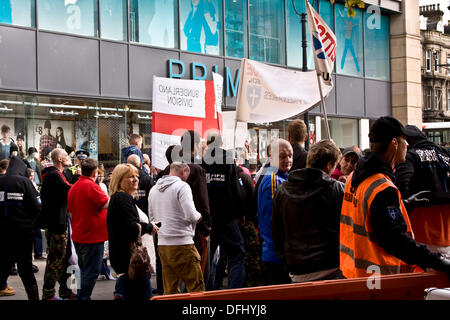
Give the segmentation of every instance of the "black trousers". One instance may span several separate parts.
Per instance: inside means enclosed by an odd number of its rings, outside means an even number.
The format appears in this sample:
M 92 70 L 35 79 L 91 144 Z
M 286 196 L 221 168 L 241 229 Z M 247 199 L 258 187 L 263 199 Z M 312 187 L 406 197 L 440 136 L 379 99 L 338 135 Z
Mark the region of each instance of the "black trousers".
M 37 283 L 32 268 L 32 254 L 34 238 L 34 229 L 10 229 L 0 228 L 0 287 L 2 288 L 6 285 L 9 274 L 15 262 L 17 262 L 18 272 L 26 291 L 29 300 L 39 300 L 39 293 Z
M 287 284 L 292 283 L 289 273 L 286 266 L 281 264 L 277 264 L 265 262 L 262 262 L 262 279 L 263 285 L 272 285 Z

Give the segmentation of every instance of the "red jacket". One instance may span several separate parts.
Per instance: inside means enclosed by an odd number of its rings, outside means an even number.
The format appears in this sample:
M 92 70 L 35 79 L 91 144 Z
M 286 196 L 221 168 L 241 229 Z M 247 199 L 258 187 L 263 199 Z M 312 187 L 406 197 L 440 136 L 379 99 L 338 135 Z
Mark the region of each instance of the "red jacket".
M 102 208 L 108 202 L 108 197 L 96 183 L 90 177 L 81 176 L 79 180 L 73 185 L 68 194 L 68 210 L 72 216 L 72 240 L 77 243 L 81 243 L 90 244 L 103 242 L 108 240 L 107 226 L 106 221 L 106 214 L 107 210 Z

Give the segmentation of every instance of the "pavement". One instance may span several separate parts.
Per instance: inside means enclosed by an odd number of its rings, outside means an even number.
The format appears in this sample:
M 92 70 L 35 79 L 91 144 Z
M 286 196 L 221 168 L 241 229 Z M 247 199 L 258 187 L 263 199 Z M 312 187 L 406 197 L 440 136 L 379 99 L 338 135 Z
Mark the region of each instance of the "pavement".
M 97 280 L 95 287 L 91 296 L 91 300 L 113 300 L 113 294 L 116 281 L 114 280 Z M 14 288 L 15 292 L 15 296 L 6 296 L 0 297 L 0 301 L 9 300 L 28 300 L 23 284 L 18 274 L 14 276 L 9 276 L 8 281 L 7 280 L 8 285 Z M 42 298 L 42 293 L 43 281 L 46 263 L 46 260 L 36 260 L 32 263 L 39 267 L 39 272 L 35 273 L 36 280 L 39 288 L 39 297 Z M 152 288 L 156 288 L 156 276 L 152 274 L 151 280 Z M 116 278 L 116 275 L 111 267 L 109 266 L 111 270 L 112 275 Z M 56 287 L 56 293 L 58 293 L 59 284 L 57 282 Z

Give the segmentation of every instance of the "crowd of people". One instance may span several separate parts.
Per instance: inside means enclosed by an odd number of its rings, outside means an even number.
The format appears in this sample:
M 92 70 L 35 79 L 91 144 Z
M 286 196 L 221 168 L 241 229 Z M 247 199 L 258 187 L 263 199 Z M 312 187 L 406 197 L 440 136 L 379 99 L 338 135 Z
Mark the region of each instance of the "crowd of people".
M 374 122 L 369 132 L 370 148 L 362 152 L 356 145 L 341 149 L 331 140 L 321 140 L 306 150 L 307 129 L 302 120 L 290 121 L 287 140 L 275 139 L 268 147 L 268 160 L 258 166 L 246 155 L 240 161 L 232 150 L 224 150 L 220 132 L 210 132 L 204 145 L 199 133 L 189 130 L 182 135 L 179 145 L 171 145 L 166 152 L 168 167 L 156 173 L 142 150 L 142 136 L 130 134 L 129 146 L 122 150 L 123 163 L 114 167 L 107 187 L 104 183 L 105 169 L 84 150 L 77 150 L 75 165 L 64 149 L 43 150 L 43 161 L 39 161 L 36 148 L 29 148 L 27 158 L 15 154 L 0 162 L 0 221 L 0 266 L 0 295 L 13 295 L 15 290 L 6 283 L 15 263 L 30 301 L 39 299 L 39 290 L 33 273 L 32 252 L 38 230 L 44 229 L 48 250 L 42 295 L 42 300 L 80 299 L 90 300 L 98 276 L 103 273 L 111 274 L 105 259 L 106 250 L 116 279 L 113 297 L 118 300 L 147 300 L 153 295 L 223 289 L 225 277 L 228 289 L 370 276 L 374 267 L 382 275 L 433 269 L 450 273 L 450 152 L 432 142 L 415 126 L 404 126 L 393 117 L 382 117 Z M 150 266 L 143 276 L 137 278 L 129 273 L 133 244 L 141 240 L 149 256 Z M 67 285 L 70 275 L 67 271 L 70 265 L 77 265 L 81 275 L 80 287 L 75 293 Z M 157 288 L 152 288 L 150 279 L 156 273 Z M 35 258 L 42 256 L 35 244 Z M 58 296 L 54 287 L 59 282 Z

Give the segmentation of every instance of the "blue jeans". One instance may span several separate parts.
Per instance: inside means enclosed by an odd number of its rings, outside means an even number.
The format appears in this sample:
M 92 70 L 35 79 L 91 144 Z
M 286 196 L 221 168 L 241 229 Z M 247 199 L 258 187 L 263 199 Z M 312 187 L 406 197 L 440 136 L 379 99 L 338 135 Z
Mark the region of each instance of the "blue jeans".
M 243 288 L 245 281 L 245 250 L 243 244 L 243 240 L 236 220 L 226 223 L 218 223 L 213 226 L 211 232 L 211 260 L 219 244 L 221 248 L 223 248 L 229 260 L 228 289 L 237 288 Z M 211 270 L 209 280 L 206 286 L 206 290 L 216 290 L 215 284 L 216 278 L 216 267 L 211 263 Z
M 150 279 L 147 274 L 143 279 L 131 280 L 128 278 L 128 274 L 124 274 L 119 277 L 116 280 L 114 295 L 116 297 L 118 297 L 118 300 L 131 301 L 138 301 L 149 300 L 152 296 L 152 289 Z
M 40 228 L 35 228 L 34 233 L 34 256 L 37 257 L 41 257 L 43 253 L 42 238 L 42 233 Z
M 76 251 L 78 258 L 78 264 L 80 268 L 81 278 L 81 286 L 78 290 L 78 300 L 90 300 L 91 295 L 95 285 L 97 279 L 100 273 L 101 269 L 104 251 L 104 242 L 100 243 L 90 244 L 86 244 L 74 243 Z

